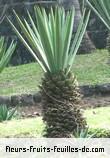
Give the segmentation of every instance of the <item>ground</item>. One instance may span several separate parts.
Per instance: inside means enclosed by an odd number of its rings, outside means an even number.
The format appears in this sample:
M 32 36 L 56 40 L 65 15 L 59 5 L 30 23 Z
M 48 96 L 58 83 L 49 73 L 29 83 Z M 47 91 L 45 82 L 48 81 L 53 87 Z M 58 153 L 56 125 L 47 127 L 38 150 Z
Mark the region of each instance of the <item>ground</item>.
M 86 97 L 82 99 L 81 104 L 82 109 L 94 108 L 99 107 L 110 107 L 110 96 L 103 96 L 105 97 L 101 96 L 93 96 L 89 97 Z M 27 106 L 22 106 L 19 110 L 19 111 L 23 117 L 30 117 L 41 116 L 41 103 L 36 103 L 36 104 L 34 107 L 33 105 Z
M 42 120 L 42 119 L 41 115 L 39 118 L 38 116 L 34 118 L 15 119 L 14 119 L 10 121 L 6 121 L 2 123 L 0 123 L 0 137 L 42 137 L 44 128 L 45 126 Z M 84 114 L 87 119 L 88 124 L 90 128 L 96 129 L 104 129 L 109 130 L 110 128 L 109 123 L 110 125 L 110 107 L 105 107 L 107 108 L 101 107 L 103 108 L 89 109 L 84 111 Z M 106 116 L 105 114 L 106 112 Z
M 96 107 L 94 108 L 99 107 L 104 107 L 109 106 L 110 108 L 110 96 L 109 95 L 107 96 L 94 96 L 83 98 L 83 105 L 81 105 L 87 108 L 88 107 L 94 107 L 92 108 Z

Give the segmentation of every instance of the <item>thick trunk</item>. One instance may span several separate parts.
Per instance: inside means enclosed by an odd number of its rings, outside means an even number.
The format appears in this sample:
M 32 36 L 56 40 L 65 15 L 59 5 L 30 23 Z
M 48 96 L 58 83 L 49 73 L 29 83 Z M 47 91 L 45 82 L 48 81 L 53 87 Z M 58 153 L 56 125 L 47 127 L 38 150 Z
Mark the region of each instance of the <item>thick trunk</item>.
M 74 4 L 74 6 L 76 10 L 75 20 L 74 27 L 73 31 L 76 32 L 79 22 L 81 18 L 81 14 L 79 2 L 78 0 L 59 0 L 59 4 L 60 2 L 65 8 L 66 10 L 70 9 Z M 89 37 L 87 33 L 87 31 L 84 36 L 80 47 L 78 52 L 81 53 L 89 53 L 95 50 L 95 47 L 93 43 Z
M 78 127 L 80 129 L 78 130 L 83 129 L 86 127 L 86 122 L 84 118 L 82 116 L 79 105 L 80 99 L 80 95 L 78 86 L 77 81 L 75 77 L 70 74 L 72 73 L 70 73 L 66 76 L 64 72 L 59 72 L 61 73 L 53 74 L 45 74 L 45 76 L 42 82 L 41 90 L 43 102 L 42 101 L 43 107 L 43 119 L 46 123 L 46 132 L 45 136 L 47 137 L 56 138 L 60 137 L 58 138 L 67 137 L 65 138 L 71 137 L 74 132 L 75 131 L 76 131 Z

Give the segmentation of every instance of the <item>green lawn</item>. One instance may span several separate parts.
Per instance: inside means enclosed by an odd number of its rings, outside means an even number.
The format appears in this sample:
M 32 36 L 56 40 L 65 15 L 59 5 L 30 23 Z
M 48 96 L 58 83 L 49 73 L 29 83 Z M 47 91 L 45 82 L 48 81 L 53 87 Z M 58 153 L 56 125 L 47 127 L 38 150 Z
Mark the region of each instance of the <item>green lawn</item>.
M 110 107 L 100 107 L 102 108 L 97 108 L 93 109 L 89 110 L 91 109 L 85 111 L 85 116 L 87 116 L 87 121 L 91 128 L 100 128 L 109 129 L 110 131 Z
M 21 136 L 26 137 L 40 137 L 42 136 L 43 128 L 44 130 L 44 125 L 41 117 L 36 117 L 38 118 L 33 118 L 14 120 L 9 121 L 2 123 L 0 123 L 0 137 L 23 137 Z
M 0 137 L 41 137 L 43 132 L 44 127 L 45 127 L 44 125 L 41 117 L 36 117 L 38 118 L 32 118 L 17 120 L 13 120 L 2 123 L 0 123 Z M 106 107 L 104 108 L 90 109 L 85 111 L 85 116 L 87 119 L 88 124 L 90 128 L 97 129 L 95 128 L 102 129 L 110 130 L 110 107 Z
M 28 64 L 20 66 L 7 68 L 4 70 L 2 74 L 0 74 L 0 95 L 10 95 L 15 94 L 28 93 L 33 92 L 38 90 L 38 85 L 39 85 L 41 81 L 41 77 L 43 76 L 43 73 L 41 69 L 38 64 L 34 63 L 30 63 L 32 64 Z M 80 84 L 96 84 L 110 82 L 110 65 L 107 65 L 108 58 L 109 56 L 107 51 L 105 50 L 99 50 L 101 51 L 96 51 L 95 53 L 83 55 L 78 55 L 74 64 L 73 67 L 72 71 L 76 74 Z

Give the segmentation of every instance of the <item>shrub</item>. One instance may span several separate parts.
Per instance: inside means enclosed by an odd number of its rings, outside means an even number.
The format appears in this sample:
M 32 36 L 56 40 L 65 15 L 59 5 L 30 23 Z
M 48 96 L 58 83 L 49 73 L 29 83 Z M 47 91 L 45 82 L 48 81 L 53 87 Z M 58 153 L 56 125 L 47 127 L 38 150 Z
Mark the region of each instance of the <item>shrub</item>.
M 73 133 L 74 137 L 77 138 L 110 138 L 110 130 L 108 129 L 102 129 L 98 128 L 98 129 L 87 128 L 85 129 L 80 129 L 82 130 L 77 129 L 77 131 Z
M 0 122 L 7 120 L 11 120 L 16 111 L 16 108 L 11 109 L 9 108 L 5 105 L 0 105 Z
M 110 130 L 108 129 L 89 129 L 88 134 L 90 135 L 94 134 L 94 136 L 92 137 L 97 138 L 110 138 Z
M 77 128 L 77 131 L 73 133 L 74 137 L 77 138 L 93 138 L 94 137 L 94 133 L 89 133 L 89 128 L 81 129 Z

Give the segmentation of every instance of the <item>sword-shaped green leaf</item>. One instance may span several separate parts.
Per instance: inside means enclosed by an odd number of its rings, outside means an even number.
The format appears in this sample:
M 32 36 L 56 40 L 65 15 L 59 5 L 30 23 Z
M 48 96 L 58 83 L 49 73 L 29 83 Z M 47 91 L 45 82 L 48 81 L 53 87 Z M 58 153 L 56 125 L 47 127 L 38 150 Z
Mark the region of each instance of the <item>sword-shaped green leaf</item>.
M 49 13 L 48 11 L 48 14 L 45 9 L 41 7 L 35 6 L 34 9 L 35 18 L 32 18 L 32 17 L 28 11 L 27 13 L 29 18 L 29 22 L 26 21 L 28 20 L 21 20 L 15 12 L 14 12 L 18 23 L 20 27 L 23 34 L 20 33 L 17 28 L 8 18 L 8 20 L 16 33 L 20 39 L 30 52 L 35 58 L 38 62 L 45 72 L 55 73 L 61 71 L 65 71 L 65 69 L 68 73 L 70 69 L 75 58 L 75 56 L 79 47 L 86 28 L 89 18 L 90 13 L 89 11 L 86 15 L 84 10 L 84 12 L 76 33 L 74 37 L 72 47 L 70 48 L 73 31 L 75 11 L 74 7 L 66 13 L 63 7 L 56 6 L 55 8 L 51 8 Z
M 16 47 L 16 44 L 13 40 L 11 43 L 9 47 L 7 47 L 7 43 L 5 41 L 4 37 L 1 37 L 0 40 L 0 72 L 2 72 L 2 71 L 8 63 L 11 57 L 14 52 Z
M 86 0 L 87 3 L 90 7 L 100 18 L 110 31 L 110 0 Z

